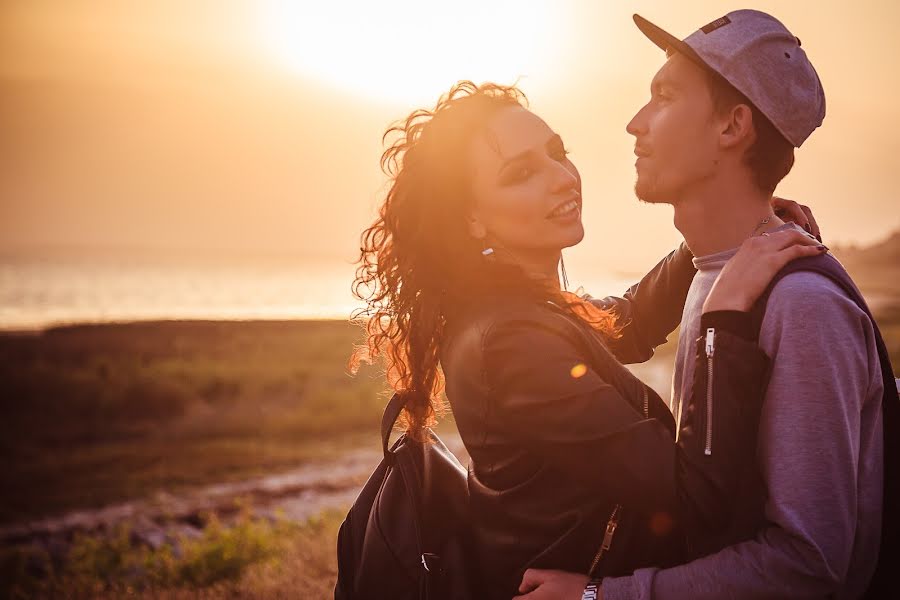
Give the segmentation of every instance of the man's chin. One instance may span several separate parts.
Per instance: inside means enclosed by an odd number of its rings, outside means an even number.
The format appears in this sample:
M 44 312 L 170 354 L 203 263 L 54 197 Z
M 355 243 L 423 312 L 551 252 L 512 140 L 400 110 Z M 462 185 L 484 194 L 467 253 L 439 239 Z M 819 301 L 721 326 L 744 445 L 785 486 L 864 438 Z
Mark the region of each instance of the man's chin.
M 639 177 L 635 184 L 634 189 L 635 196 L 641 201 L 650 204 L 671 204 L 672 201 L 669 195 L 662 193 L 658 186 L 644 182 Z

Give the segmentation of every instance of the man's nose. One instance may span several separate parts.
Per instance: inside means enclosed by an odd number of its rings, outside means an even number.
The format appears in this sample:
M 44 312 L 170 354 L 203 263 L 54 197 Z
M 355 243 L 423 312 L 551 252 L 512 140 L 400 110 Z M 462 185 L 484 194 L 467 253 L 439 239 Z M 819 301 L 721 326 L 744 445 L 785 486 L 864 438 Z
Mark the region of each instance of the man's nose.
M 646 124 L 646 120 L 643 115 L 645 107 L 642 107 L 632 118 L 626 127 L 626 132 L 636 137 L 637 137 L 647 132 Z

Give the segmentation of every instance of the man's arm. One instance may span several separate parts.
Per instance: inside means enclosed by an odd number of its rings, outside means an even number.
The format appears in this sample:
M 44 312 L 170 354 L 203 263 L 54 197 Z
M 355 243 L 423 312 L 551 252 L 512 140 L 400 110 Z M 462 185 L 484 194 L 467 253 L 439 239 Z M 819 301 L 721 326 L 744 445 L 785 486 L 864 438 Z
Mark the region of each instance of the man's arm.
M 604 579 L 604 599 L 611 600 L 626 598 L 785 598 L 824 597 L 841 588 L 847 576 L 856 533 L 858 507 L 857 472 L 860 444 L 860 416 L 863 402 L 878 395 L 877 359 L 873 366 L 874 346 L 872 327 L 866 315 L 829 280 L 815 273 L 792 273 L 778 284 L 769 300 L 759 343 L 772 358 L 773 366 L 760 424 L 758 459 L 769 494 L 764 510 L 768 526 L 753 539 L 726 548 L 717 553 L 671 569 L 641 569 L 630 577 Z

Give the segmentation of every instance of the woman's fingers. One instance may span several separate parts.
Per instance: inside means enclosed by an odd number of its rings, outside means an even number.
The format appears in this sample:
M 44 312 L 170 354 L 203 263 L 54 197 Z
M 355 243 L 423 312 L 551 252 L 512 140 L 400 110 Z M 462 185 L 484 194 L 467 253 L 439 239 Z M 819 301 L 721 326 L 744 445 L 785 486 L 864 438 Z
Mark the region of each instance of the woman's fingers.
M 814 241 L 814 245 L 802 244 L 793 244 L 773 253 L 769 256 L 765 270 L 761 273 L 761 277 L 767 284 L 780 270 L 790 262 L 798 258 L 821 255 L 823 251 L 821 245 Z
M 801 205 L 795 201 L 774 196 L 772 199 L 772 205 L 777 215 L 784 220 L 793 222 L 805 229 L 808 225 L 808 219 L 806 214 Z
M 518 591 L 521 595 L 515 596 L 512 600 L 559 600 L 580 598 L 589 580 L 588 576 L 583 574 L 556 570 L 528 569 L 524 574 Z
M 545 574 L 543 570 L 537 569 L 527 569 L 523 575 L 518 591 L 523 594 L 531 591 L 538 587 L 545 579 Z
M 760 236 L 761 240 L 760 244 L 765 248 L 770 248 L 774 251 L 781 250 L 793 245 L 814 246 L 819 246 L 820 242 L 812 238 L 808 235 L 795 229 L 785 229 L 785 230 L 774 232 L 764 236 Z
M 821 232 L 814 216 L 811 210 L 808 206 L 802 205 L 801 206 L 809 222 L 810 227 L 809 231 L 818 241 L 822 242 Z
M 828 250 L 808 235 L 794 229 L 787 229 L 747 239 L 736 254 L 725 266 L 713 286 L 704 304 L 704 312 L 715 310 L 748 310 L 768 285 L 777 272 L 791 260 L 804 256 L 814 256 Z
M 811 210 L 808 206 L 800 204 L 792 200 L 773 196 L 772 201 L 772 205 L 776 215 L 784 220 L 793 222 L 804 229 L 821 242 L 821 232 L 814 216 Z
M 793 245 L 816 246 L 821 245 L 818 241 L 814 239 L 807 234 L 794 229 L 787 229 L 770 233 L 766 233 L 746 240 L 739 251 L 740 252 L 752 254 L 758 256 L 763 253 L 777 252 Z
M 797 258 L 808 256 L 815 256 L 821 254 L 823 246 L 814 241 L 813 245 L 801 244 L 797 244 L 791 245 L 776 253 L 776 257 L 781 264 L 776 271 L 781 268 L 789 262 Z

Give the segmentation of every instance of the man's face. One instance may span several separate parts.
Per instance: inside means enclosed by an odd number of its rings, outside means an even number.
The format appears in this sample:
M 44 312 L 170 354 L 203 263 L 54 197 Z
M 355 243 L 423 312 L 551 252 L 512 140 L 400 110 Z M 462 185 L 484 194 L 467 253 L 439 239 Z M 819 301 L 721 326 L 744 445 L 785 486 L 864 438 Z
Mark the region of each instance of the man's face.
M 635 145 L 637 180 L 634 188 L 637 197 L 646 202 L 675 204 L 686 194 L 709 178 L 715 169 L 718 146 L 718 128 L 714 118 L 713 104 L 705 72 L 688 58 L 678 53 L 672 55 L 654 77 L 650 85 L 651 97 L 647 104 L 640 109 L 627 126 L 627 131 L 636 138 Z

